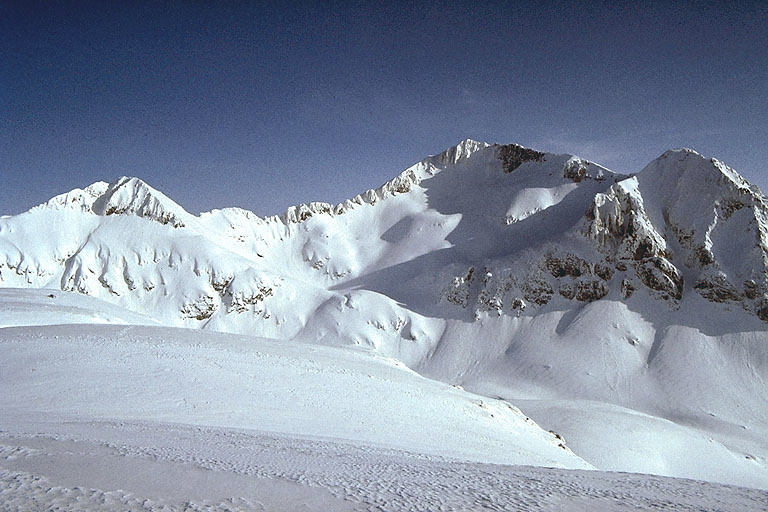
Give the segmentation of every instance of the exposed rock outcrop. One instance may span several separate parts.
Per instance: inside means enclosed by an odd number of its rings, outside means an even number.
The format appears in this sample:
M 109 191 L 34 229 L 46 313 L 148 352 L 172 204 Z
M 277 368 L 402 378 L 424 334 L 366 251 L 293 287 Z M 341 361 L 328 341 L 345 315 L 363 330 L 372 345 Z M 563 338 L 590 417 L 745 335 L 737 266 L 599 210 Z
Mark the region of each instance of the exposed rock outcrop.
M 525 162 L 542 162 L 545 157 L 544 153 L 515 144 L 499 145 L 497 150 L 499 159 L 502 161 L 504 171 L 508 174 L 512 172 Z
M 599 166 L 595 166 L 590 162 L 575 156 L 573 156 L 566 162 L 563 168 L 563 177 L 572 181 L 578 183 L 586 179 L 593 179 L 597 181 L 602 181 L 605 179 L 605 175 Z
M 639 190 L 637 179 L 632 177 L 615 184 L 605 193 L 598 193 L 585 213 L 586 225 L 583 233 L 593 241 L 600 252 L 605 255 L 607 261 L 614 263 L 615 268 L 623 271 L 630 267 L 634 268 L 635 274 L 646 287 L 659 293 L 660 298 L 679 300 L 683 297 L 684 280 L 680 271 L 672 262 L 672 254 L 662 233 L 652 222 L 645 208 L 643 198 Z M 601 273 L 607 276 L 613 273 L 601 267 Z

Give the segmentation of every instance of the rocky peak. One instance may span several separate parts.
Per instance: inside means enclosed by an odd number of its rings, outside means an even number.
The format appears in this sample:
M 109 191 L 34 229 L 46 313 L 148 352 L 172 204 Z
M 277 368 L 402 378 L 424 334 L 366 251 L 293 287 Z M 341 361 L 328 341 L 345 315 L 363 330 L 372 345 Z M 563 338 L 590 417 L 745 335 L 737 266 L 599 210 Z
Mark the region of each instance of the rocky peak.
M 190 215 L 183 208 L 160 192 L 154 189 L 138 178 L 130 177 L 122 177 L 109 185 L 106 190 L 93 204 L 94 213 L 105 216 L 122 214 L 135 215 L 178 228 L 185 227 L 185 222 L 181 219 Z
M 476 141 L 472 139 L 465 139 L 455 146 L 448 149 L 436 156 L 436 160 L 443 164 L 456 164 L 469 158 L 473 154 L 490 146 L 491 145 L 485 142 Z
M 665 298 L 680 299 L 684 293 L 694 292 L 709 301 L 739 304 L 768 322 L 768 209 L 761 194 L 734 170 L 715 159 L 708 159 L 689 149 L 669 150 L 652 162 L 635 177 L 618 182 L 605 193 L 597 194 L 586 213 L 584 233 L 608 259 L 614 261 L 616 265 L 632 269 L 636 279 Z

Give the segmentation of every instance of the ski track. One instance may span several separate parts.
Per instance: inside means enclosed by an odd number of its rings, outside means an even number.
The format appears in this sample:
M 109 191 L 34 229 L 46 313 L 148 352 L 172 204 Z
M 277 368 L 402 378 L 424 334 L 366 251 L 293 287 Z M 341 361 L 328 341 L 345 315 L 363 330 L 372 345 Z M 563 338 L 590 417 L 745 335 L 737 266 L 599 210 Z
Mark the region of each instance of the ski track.
M 621 510 L 732 511 L 766 510 L 768 492 L 706 482 L 635 474 L 479 464 L 364 445 L 269 434 L 254 431 L 144 422 L 93 421 L 54 423 L 33 422 L 3 429 L 0 439 L 0 511 L 32 510 L 303 510 L 428 511 L 493 510 Z

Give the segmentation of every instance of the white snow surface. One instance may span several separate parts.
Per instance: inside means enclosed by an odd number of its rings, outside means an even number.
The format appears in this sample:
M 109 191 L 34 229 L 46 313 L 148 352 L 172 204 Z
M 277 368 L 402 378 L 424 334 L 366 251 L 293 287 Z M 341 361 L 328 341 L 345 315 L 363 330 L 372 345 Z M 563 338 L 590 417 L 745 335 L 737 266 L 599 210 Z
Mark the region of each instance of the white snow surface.
M 0 510 L 435 510 L 629 510 L 669 507 L 678 510 L 762 510 L 768 492 L 701 481 L 597 471 L 564 446 L 562 439 L 540 428 L 506 401 L 471 394 L 461 389 L 421 377 L 398 362 L 366 351 L 278 342 L 246 336 L 142 325 L 60 324 L 0 328 L 0 408 Z M 10 302 L 17 310 L 22 301 L 11 298 L 17 291 L 32 311 L 46 301 L 57 302 L 63 321 L 77 303 L 79 315 L 86 311 L 79 296 L 63 292 L 51 299 L 44 289 L 35 302 L 28 290 L 7 290 L 0 299 L 0 309 Z M 89 300 L 92 314 L 116 314 L 115 307 Z M 693 452 L 684 456 L 707 459 Z
M 761 193 L 723 163 L 689 150 L 670 150 L 635 176 L 623 176 L 581 158 L 467 140 L 406 170 L 389 182 L 338 205 L 310 202 L 268 219 L 234 207 L 194 216 L 136 177 L 65 193 L 25 213 L 0 219 L 0 368 L 2 503 L 10 510 L 63 506 L 88 509 L 239 508 L 259 510 L 432 510 L 438 498 L 446 510 L 679 508 L 763 511 L 768 487 L 768 209 Z

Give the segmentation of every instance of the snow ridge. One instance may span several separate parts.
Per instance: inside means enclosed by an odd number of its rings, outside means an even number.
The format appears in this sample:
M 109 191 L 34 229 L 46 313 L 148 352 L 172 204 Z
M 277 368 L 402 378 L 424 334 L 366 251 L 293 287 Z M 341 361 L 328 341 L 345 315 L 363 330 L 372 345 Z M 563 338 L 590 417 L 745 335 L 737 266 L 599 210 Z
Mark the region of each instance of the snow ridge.
M 382 201 L 394 196 L 410 192 L 413 187 L 418 186 L 423 178 L 434 175 L 442 168 L 455 165 L 468 159 L 475 153 L 492 145 L 470 139 L 465 139 L 455 146 L 450 148 L 436 156 L 429 157 L 402 172 L 376 189 L 370 189 L 365 192 L 334 206 L 328 203 L 314 202 L 291 207 L 279 218 L 284 224 L 299 223 L 316 214 L 339 215 L 365 204 L 373 206 Z
M 335 205 L 323 202 L 313 202 L 290 207 L 282 216 L 269 218 L 268 220 L 276 221 L 278 220 L 287 225 L 300 223 L 315 215 L 327 215 L 331 216 L 340 215 L 365 204 L 373 206 L 382 201 L 394 196 L 410 192 L 413 187 L 419 185 L 421 179 L 413 167 L 404 171 L 378 188 L 369 190 L 352 198 Z
M 54 197 L 44 203 L 33 208 L 33 210 L 48 209 L 60 209 L 65 207 L 79 209 L 86 212 L 93 212 L 92 208 L 95 201 L 107 191 L 109 184 L 100 180 L 83 189 L 76 188 L 69 192 Z
M 736 172 L 713 158 L 708 160 L 689 149 L 667 151 L 637 176 L 625 178 L 575 156 L 543 153 L 514 144 L 504 146 L 467 139 L 442 153 L 422 160 L 381 186 L 336 205 L 316 201 L 291 207 L 282 215 L 263 219 L 243 209 L 218 210 L 195 217 L 138 178 L 123 177 L 110 184 L 101 182 L 60 195 L 29 212 L 39 216 L 65 208 L 106 217 L 136 216 L 178 229 L 195 225 L 194 236 L 211 238 L 218 251 L 233 251 L 247 260 L 256 260 L 271 250 L 284 255 L 299 251 L 312 268 L 324 270 L 331 279 L 348 278 L 365 270 L 351 259 L 356 253 L 341 231 L 332 230 L 336 246 L 348 248 L 346 255 L 332 256 L 333 250 L 324 240 L 336 216 L 356 212 L 346 225 L 369 215 L 391 217 L 388 199 L 406 195 L 410 205 L 422 204 L 434 178 L 449 168 L 462 171 L 441 180 L 465 180 L 459 187 L 483 187 L 484 180 L 501 180 L 497 169 L 512 175 L 477 197 L 497 195 L 504 202 L 506 186 L 513 192 L 512 204 L 499 213 L 504 224 L 491 224 L 500 236 L 504 230 L 561 210 L 561 200 L 579 193 L 587 200 L 577 226 L 557 228 L 564 241 L 541 243 L 532 238 L 525 249 L 535 261 L 525 272 L 513 272 L 499 282 L 499 268 L 508 267 L 511 260 L 482 262 L 459 269 L 450 279 L 438 278 L 437 297 L 463 296 L 461 304 L 477 303 L 481 310 L 521 311 L 521 304 L 547 305 L 556 294 L 570 300 L 579 297 L 596 301 L 618 288 L 626 299 L 639 287 L 675 304 L 693 290 L 711 302 L 738 303 L 768 323 L 768 208 L 762 195 Z M 123 255 L 107 246 L 96 246 L 87 228 L 67 241 L 54 242 L 53 257 L 23 247 L 29 243 L 12 236 L 2 237 L 0 248 L 7 246 L 5 261 L 0 261 L 0 281 L 18 281 L 3 267 L 24 278 L 27 284 L 43 285 L 55 279 L 57 265 L 62 265 L 61 287 L 92 294 L 96 288 L 86 284 L 92 275 L 113 295 L 121 295 L 135 289 L 135 275 L 146 271 L 132 271 L 134 256 Z M 192 253 L 174 256 L 174 248 L 137 260 L 166 261 L 173 268 L 179 260 L 194 259 L 195 275 L 235 275 L 226 265 L 208 264 L 213 270 L 200 271 L 200 256 Z M 208 318 L 207 313 L 193 313 L 199 300 L 206 310 L 217 309 L 214 278 L 205 291 L 197 290 L 195 300 L 186 303 L 181 313 L 184 318 Z M 496 277 L 475 290 L 466 277 L 479 265 Z M 319 217 L 327 219 L 320 230 L 307 226 L 300 232 L 292 228 Z M 448 206 L 447 211 L 471 211 L 482 203 Z M 580 270 L 561 269 L 560 261 L 578 262 Z M 144 278 L 147 291 L 166 277 Z M 368 213 L 357 211 L 362 205 L 381 205 Z M 736 260 L 729 252 L 736 245 L 744 257 Z M 115 252 L 116 262 L 97 261 Z M 549 185 L 539 170 L 549 169 Z M 746 231 L 751 235 L 732 237 L 729 233 Z M 450 291 L 451 286 L 468 287 L 464 292 Z M 486 287 L 501 286 L 504 293 Z M 241 245 L 229 248 L 232 239 Z M 361 241 L 362 232 L 351 236 Z M 614 176 L 613 185 L 605 179 Z

